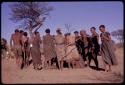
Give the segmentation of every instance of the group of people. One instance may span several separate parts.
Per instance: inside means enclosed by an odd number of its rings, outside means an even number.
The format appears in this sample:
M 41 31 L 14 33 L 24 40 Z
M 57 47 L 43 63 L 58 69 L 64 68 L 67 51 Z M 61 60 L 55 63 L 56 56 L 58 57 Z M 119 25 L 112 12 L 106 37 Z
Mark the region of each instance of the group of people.
M 81 68 L 85 66 L 90 66 L 90 63 L 92 59 L 94 60 L 96 67 L 97 71 L 99 69 L 99 65 L 97 56 L 100 55 L 101 55 L 104 61 L 105 65 L 105 71 L 111 71 L 111 65 L 117 65 L 117 61 L 112 44 L 110 33 L 105 30 L 105 26 L 100 24 L 99 29 L 101 33 L 99 37 L 99 35 L 96 31 L 96 28 L 94 27 L 90 27 L 91 35 L 88 35 L 85 30 L 80 30 L 80 32 L 76 31 L 75 30 L 74 35 L 72 35 L 69 33 L 67 33 L 63 35 L 60 28 L 59 27 L 56 31 L 57 34 L 53 36 L 53 35 L 50 34 L 50 29 L 46 29 L 45 31 L 46 35 L 44 35 L 41 39 L 40 34 L 38 31 L 32 32 L 33 28 L 29 28 L 29 31 L 30 37 L 28 37 L 28 33 L 26 32 L 20 31 L 17 29 L 16 29 L 14 34 L 12 34 L 10 41 L 10 46 L 15 55 L 17 65 L 21 68 L 22 64 L 24 64 L 24 66 L 28 66 L 30 57 L 31 57 L 33 62 L 33 66 L 35 70 L 40 70 L 43 68 L 51 68 L 52 66 L 52 59 L 57 59 L 58 67 L 60 69 L 62 69 L 64 66 L 64 61 L 67 62 L 68 67 L 71 68 L 75 68 L 76 66 L 77 65 L 81 67 Z M 101 39 L 101 46 L 99 43 L 99 39 Z M 43 55 L 45 59 L 41 58 L 41 55 L 43 58 Z

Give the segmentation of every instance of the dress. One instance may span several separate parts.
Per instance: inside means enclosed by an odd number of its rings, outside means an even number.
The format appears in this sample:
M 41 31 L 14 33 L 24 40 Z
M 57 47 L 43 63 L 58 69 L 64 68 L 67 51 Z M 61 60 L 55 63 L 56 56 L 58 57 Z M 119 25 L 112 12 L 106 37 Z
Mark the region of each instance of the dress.
M 101 54 L 105 63 L 109 65 L 117 65 L 117 62 L 116 57 L 114 51 L 112 44 L 113 46 L 113 44 L 111 40 L 107 40 L 103 38 L 103 36 L 108 37 L 109 37 L 110 33 L 108 32 L 103 32 L 105 33 L 101 33 L 100 35 L 102 43 L 101 46 Z
M 65 50 L 64 37 L 61 35 L 56 35 L 55 38 L 56 47 L 55 48 L 57 56 L 58 61 L 64 60 L 63 59 L 65 55 Z
M 77 59 L 79 60 L 80 58 L 80 54 L 78 52 L 77 48 L 75 44 L 75 36 L 70 36 L 72 35 L 68 36 L 67 35 L 68 45 L 66 49 L 66 59 L 65 57 L 66 60 Z
M 33 63 L 34 65 L 39 64 L 41 64 L 41 60 L 40 49 L 40 39 L 39 39 L 35 37 L 34 37 L 32 42 L 31 53 L 33 61 Z
M 51 60 L 51 59 L 56 57 L 56 53 L 54 44 L 54 40 L 53 36 L 49 35 L 45 35 L 44 37 L 43 35 L 43 50 L 45 57 L 45 59 L 46 61 Z

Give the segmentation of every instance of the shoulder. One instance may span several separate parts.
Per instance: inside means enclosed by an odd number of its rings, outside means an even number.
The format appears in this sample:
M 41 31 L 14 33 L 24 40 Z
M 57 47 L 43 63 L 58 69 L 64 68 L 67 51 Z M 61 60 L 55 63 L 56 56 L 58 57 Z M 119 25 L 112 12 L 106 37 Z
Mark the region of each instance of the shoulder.
M 110 33 L 109 32 L 105 32 L 105 34 L 110 35 Z
M 45 36 L 44 34 L 42 38 L 45 38 Z
M 97 32 L 96 34 L 97 38 L 99 35 Z
M 50 35 L 51 38 L 54 38 L 56 36 L 54 35 Z
M 10 35 L 13 36 L 15 36 L 15 34 Z
M 101 37 L 103 33 L 100 33 L 100 37 Z
M 89 40 L 91 37 L 90 35 L 86 35 L 86 36 Z
M 12 38 L 16 35 L 14 34 L 12 34 L 11 37 Z

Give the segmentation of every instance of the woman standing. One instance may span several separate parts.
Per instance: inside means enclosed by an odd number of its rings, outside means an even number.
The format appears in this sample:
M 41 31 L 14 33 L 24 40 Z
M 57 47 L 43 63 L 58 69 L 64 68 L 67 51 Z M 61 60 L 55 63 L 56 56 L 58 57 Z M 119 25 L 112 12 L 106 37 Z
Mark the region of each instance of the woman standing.
M 105 26 L 104 25 L 100 25 L 99 28 L 99 29 L 102 33 L 100 35 L 102 43 L 101 46 L 101 54 L 103 58 L 106 65 L 105 70 L 105 71 L 109 72 L 107 71 L 111 71 L 111 65 L 117 65 L 117 61 L 116 58 L 112 45 L 113 44 L 111 38 L 110 33 L 105 31 Z
M 30 50 L 33 61 L 33 65 L 35 70 L 41 70 L 42 68 L 41 63 L 42 65 L 41 60 L 40 47 L 40 45 L 41 41 L 39 32 L 36 32 L 35 30 L 34 34 L 32 34 L 32 30 L 30 27 L 31 41 L 31 50 Z
M 58 61 L 59 67 L 61 70 L 63 66 L 63 59 L 65 55 L 65 45 L 64 36 L 62 34 L 60 29 L 58 29 L 56 30 L 57 34 L 55 37 L 55 39 L 56 47 L 55 47 Z
M 54 43 L 54 39 L 52 35 L 50 35 L 50 29 L 47 29 L 45 30 L 46 34 L 47 35 L 43 36 L 43 48 L 45 59 L 45 65 L 48 65 L 45 67 L 50 68 L 51 68 L 51 62 L 52 58 L 55 58 L 56 57 L 56 53 Z

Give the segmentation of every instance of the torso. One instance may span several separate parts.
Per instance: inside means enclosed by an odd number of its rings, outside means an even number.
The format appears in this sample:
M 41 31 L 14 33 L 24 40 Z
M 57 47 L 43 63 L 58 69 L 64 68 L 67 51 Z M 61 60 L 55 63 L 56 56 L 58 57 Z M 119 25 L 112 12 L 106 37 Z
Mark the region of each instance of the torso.
M 96 34 L 93 34 L 91 40 L 92 38 L 92 43 L 95 44 L 99 44 L 98 41 L 98 36 L 100 35 Z
M 100 34 L 101 40 L 102 41 L 108 41 L 104 38 L 102 37 L 104 36 L 108 38 L 109 38 L 110 33 L 108 32 L 104 32 Z
M 14 34 L 13 33 L 12 38 L 14 45 L 21 45 L 21 35 L 19 34 Z
M 56 35 L 55 38 L 56 43 L 59 44 L 63 44 L 64 42 L 64 37 L 61 35 Z

